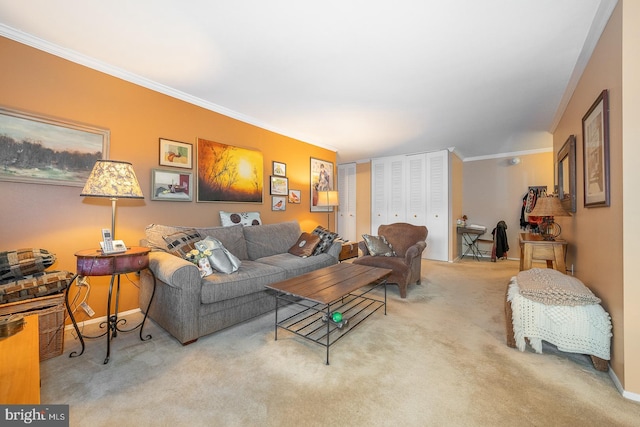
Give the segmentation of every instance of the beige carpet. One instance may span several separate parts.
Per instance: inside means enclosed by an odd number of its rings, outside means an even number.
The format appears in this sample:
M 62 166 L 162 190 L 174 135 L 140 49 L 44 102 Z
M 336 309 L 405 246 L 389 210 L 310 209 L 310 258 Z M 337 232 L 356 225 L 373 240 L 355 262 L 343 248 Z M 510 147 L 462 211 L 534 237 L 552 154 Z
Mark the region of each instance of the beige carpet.
M 68 354 L 80 346 L 67 332 L 65 354 L 42 363 L 42 403 L 69 403 L 71 426 L 176 426 L 329 426 L 503 426 L 526 425 L 637 426 L 640 421 L 640 404 L 621 397 L 608 374 L 594 370 L 587 356 L 559 353 L 546 344 L 543 355 L 519 351 L 505 346 L 503 300 L 509 278 L 517 272 L 518 265 L 515 261 L 481 262 L 467 260 L 453 264 L 423 261 L 423 285 L 409 287 L 407 300 L 400 300 L 396 286 L 389 288 L 388 316 L 379 311 L 330 348 L 330 366 L 325 365 L 325 348 L 280 330 L 278 341 L 274 341 L 273 313 L 207 337 L 185 348 L 151 321 L 146 329 L 154 339 L 141 343 L 136 333 L 120 334 L 113 343 L 110 364 L 102 365 L 106 347 L 103 340 L 89 340 L 84 355 L 70 360 Z

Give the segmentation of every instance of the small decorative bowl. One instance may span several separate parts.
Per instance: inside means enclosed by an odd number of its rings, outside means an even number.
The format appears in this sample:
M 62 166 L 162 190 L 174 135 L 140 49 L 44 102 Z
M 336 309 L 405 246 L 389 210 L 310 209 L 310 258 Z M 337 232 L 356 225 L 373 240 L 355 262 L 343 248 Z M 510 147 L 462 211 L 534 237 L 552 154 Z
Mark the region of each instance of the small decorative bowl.
M 21 315 L 11 315 L 0 318 L 0 339 L 9 337 L 21 331 L 24 327 L 24 317 Z

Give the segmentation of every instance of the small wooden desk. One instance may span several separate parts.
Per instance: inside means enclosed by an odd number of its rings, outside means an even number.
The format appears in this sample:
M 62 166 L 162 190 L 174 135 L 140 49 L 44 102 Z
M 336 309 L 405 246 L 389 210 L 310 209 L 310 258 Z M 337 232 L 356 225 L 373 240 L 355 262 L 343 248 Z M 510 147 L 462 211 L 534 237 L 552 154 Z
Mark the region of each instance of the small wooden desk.
M 566 275 L 566 268 L 565 259 L 567 247 L 567 242 L 564 240 L 553 240 L 555 241 L 544 240 L 540 234 L 526 233 L 521 233 L 519 238 L 520 250 L 520 271 L 531 269 L 533 260 L 545 260 L 547 264 L 547 268 L 554 268 Z
M 0 339 L 0 385 L 0 404 L 40 404 L 40 380 L 39 357 L 39 331 L 38 314 L 25 316 L 25 324 L 23 330 L 9 337 Z

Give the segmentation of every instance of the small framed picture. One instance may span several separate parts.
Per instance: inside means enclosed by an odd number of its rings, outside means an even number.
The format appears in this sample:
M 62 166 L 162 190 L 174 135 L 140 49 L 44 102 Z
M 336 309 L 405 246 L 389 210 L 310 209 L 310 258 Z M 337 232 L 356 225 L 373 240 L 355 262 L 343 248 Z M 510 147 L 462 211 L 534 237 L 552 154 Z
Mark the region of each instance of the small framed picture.
M 152 183 L 151 200 L 174 201 L 192 201 L 193 195 L 192 191 L 193 185 L 191 172 L 187 172 L 171 170 L 152 169 Z
M 288 179 L 284 177 L 272 176 L 270 178 L 271 185 L 270 186 L 270 195 L 279 195 L 288 196 Z
M 273 175 L 278 176 L 285 177 L 286 175 L 286 164 L 281 162 L 273 161 Z
M 282 196 L 272 196 L 272 211 L 285 211 L 286 209 L 286 197 Z
M 300 204 L 301 202 L 301 191 L 299 190 L 289 190 L 288 202 L 294 204 Z
M 159 164 L 162 166 L 168 166 L 188 169 L 192 169 L 193 165 L 193 148 L 192 144 L 185 143 L 166 139 L 160 138 L 159 159 Z

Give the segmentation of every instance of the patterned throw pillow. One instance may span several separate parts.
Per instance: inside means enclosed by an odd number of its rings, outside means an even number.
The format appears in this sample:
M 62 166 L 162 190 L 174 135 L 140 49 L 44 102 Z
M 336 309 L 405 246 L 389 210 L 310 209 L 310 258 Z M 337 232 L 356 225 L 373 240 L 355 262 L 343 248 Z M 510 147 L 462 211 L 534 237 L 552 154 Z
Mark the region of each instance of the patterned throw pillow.
M 29 275 L 41 272 L 54 263 L 56 259 L 56 256 L 44 249 L 25 248 L 11 251 L 0 252 L 0 280 L 4 280 L 19 279 Z
M 301 257 L 307 257 L 313 255 L 314 251 L 320 242 L 320 238 L 318 235 L 305 232 L 303 232 L 295 244 L 290 248 L 288 252 L 294 255 Z
M 363 234 L 362 236 L 369 252 L 372 256 L 388 256 L 386 257 L 397 256 L 391 244 L 388 242 L 384 236 L 372 236 L 367 234 Z
M 74 274 L 67 271 L 47 271 L 37 273 L 27 278 L 19 279 L 0 285 L 0 304 L 8 303 L 43 296 L 60 292 L 66 288 Z
M 313 252 L 313 255 L 318 255 L 327 251 L 332 245 L 334 241 L 338 236 L 338 234 L 332 232 L 322 226 L 318 226 L 313 230 L 312 234 L 318 235 L 320 238 L 320 242 Z
M 246 226 L 261 225 L 262 223 L 259 212 L 243 212 L 235 213 L 220 211 L 219 213 L 222 226 L 230 226 L 240 224 Z
M 195 248 L 195 243 L 203 239 L 201 235 L 194 229 L 187 229 L 189 230 L 180 231 L 163 237 L 163 238 L 167 244 L 167 252 L 185 259 L 186 254 Z

